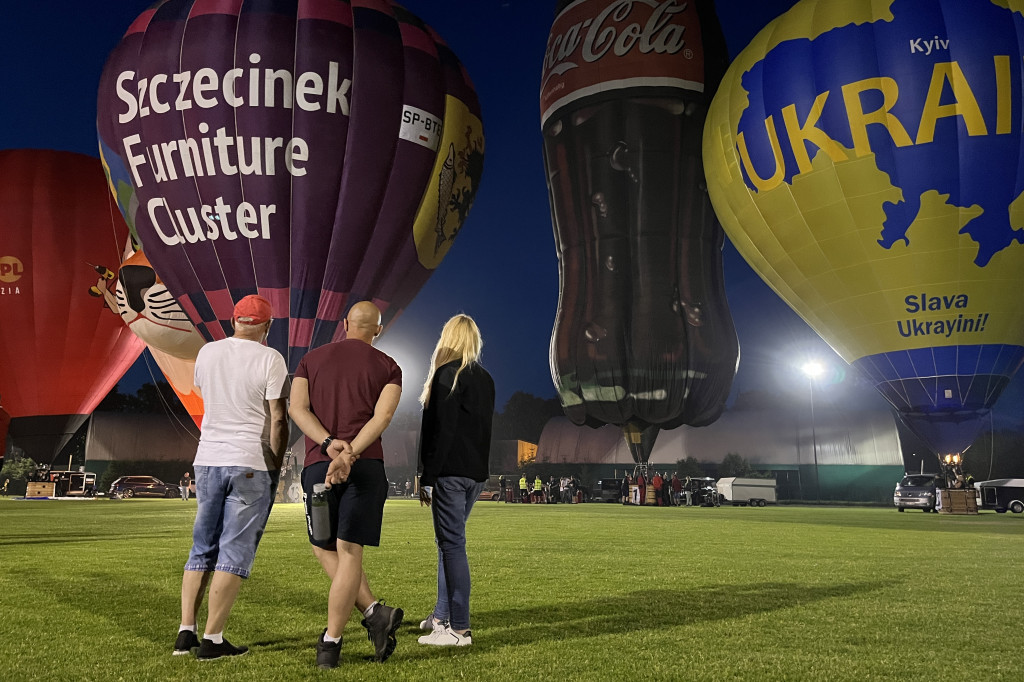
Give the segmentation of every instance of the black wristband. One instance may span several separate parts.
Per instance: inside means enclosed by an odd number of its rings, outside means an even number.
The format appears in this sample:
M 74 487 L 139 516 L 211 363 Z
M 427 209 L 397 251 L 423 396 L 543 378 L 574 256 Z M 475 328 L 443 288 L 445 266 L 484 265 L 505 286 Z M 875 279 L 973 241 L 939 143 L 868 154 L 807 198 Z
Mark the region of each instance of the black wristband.
M 326 456 L 327 454 L 328 448 L 335 438 L 333 436 L 329 436 L 321 443 L 320 448 L 321 453 Z

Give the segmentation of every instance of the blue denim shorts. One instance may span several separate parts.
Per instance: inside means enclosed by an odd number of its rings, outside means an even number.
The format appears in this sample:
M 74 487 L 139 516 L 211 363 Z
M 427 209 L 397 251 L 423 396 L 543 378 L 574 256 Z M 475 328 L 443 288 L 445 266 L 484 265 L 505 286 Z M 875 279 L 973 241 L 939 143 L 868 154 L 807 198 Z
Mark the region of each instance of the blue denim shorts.
M 247 578 L 250 573 L 258 544 L 268 519 L 272 503 L 273 478 L 270 472 L 243 467 L 221 467 L 195 466 L 197 513 L 193 530 L 193 545 L 184 570 L 202 572 L 221 571 Z

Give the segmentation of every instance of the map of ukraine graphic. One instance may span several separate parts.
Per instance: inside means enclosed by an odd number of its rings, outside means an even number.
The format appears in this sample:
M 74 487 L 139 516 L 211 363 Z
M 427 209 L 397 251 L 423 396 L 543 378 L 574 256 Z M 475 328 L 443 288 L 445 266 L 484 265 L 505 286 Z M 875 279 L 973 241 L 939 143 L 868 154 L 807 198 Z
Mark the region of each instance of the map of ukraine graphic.
M 885 223 L 878 242 L 887 249 L 897 242 L 912 243 L 908 231 L 921 208 L 937 210 L 943 197 L 946 205 L 969 213 L 962 231 L 978 244 L 977 266 L 986 267 L 993 256 L 1015 242 L 1024 244 L 1024 204 L 1021 182 L 1018 177 L 1019 145 L 1006 142 L 1017 135 L 994 135 L 995 98 L 991 59 L 979 59 L 972 72 L 963 64 L 969 86 L 982 107 L 989 134 L 972 136 L 965 134 L 959 117 L 942 118 L 936 125 L 935 142 L 899 148 L 892 154 L 876 153 L 874 157 L 880 173 L 872 189 L 885 197 Z M 816 76 L 825 75 L 825 80 L 812 83 L 816 93 L 831 90 L 819 127 L 849 150 L 853 145 L 840 88 L 850 80 L 891 75 L 883 72 L 851 74 L 850 64 L 861 60 L 822 60 L 823 55 L 849 55 L 863 49 L 878 51 L 880 64 L 897 64 L 903 72 L 895 77 L 901 87 L 899 101 L 891 110 L 914 139 L 934 61 L 959 61 L 955 43 L 944 49 L 924 42 L 944 39 L 947 27 L 915 21 L 914 2 L 893 2 L 893 20 L 834 28 L 813 39 L 791 40 L 779 45 L 745 74 L 742 83 L 754 101 L 763 100 L 769 113 L 793 102 L 793 87 L 776 87 L 764 77 L 765 68 L 789 63 L 814 62 Z M 1016 54 L 1021 49 L 1015 44 L 1000 45 L 990 35 L 979 41 L 976 34 L 974 43 L 965 48 L 991 54 Z M 873 150 L 891 149 L 886 128 L 877 124 L 868 128 Z M 789 145 L 781 145 L 786 159 L 786 182 L 790 184 L 798 171 Z M 961 146 L 959 167 L 950 167 L 948 153 L 949 135 Z M 1007 21 L 1010 13 L 992 3 L 974 2 L 977 12 L 1002 13 Z M 745 111 L 739 130 L 763 126 L 763 121 Z M 908 59 L 896 52 L 909 52 L 919 59 L 915 69 L 906 69 Z M 863 108 L 868 112 L 881 105 L 881 97 L 872 102 L 868 91 Z M 942 105 L 953 103 L 950 86 L 945 84 Z M 910 83 L 899 83 L 901 75 L 914 78 L 915 92 L 908 92 Z M 1017 64 L 1015 100 L 1021 103 L 1019 68 Z M 1013 110 L 1013 120 L 1019 129 L 1021 111 Z
M 981 282 L 971 293 L 971 315 L 998 311 L 977 309 L 995 282 L 1020 281 L 1024 235 L 1024 163 L 1021 159 L 1022 82 L 1019 46 L 1014 26 L 1022 27 L 1020 0 L 975 0 L 963 3 L 966 13 L 956 20 L 936 10 L 936 0 L 895 0 L 891 3 L 801 3 L 757 37 L 736 60 L 741 77 L 723 82 L 733 143 L 741 136 L 739 172 L 750 194 L 743 200 L 727 187 L 728 205 L 735 213 L 722 221 L 745 257 L 758 248 L 743 244 L 751 219 L 765 223 L 778 241 L 773 247 L 787 252 L 814 239 L 831 273 L 826 277 L 798 264 L 806 281 L 825 281 L 821 291 L 809 293 L 799 283 L 791 290 L 771 265 L 756 267 L 848 361 L 894 348 L 872 340 L 896 328 L 906 292 L 879 302 L 880 283 L 895 291 L 913 281 L 905 272 L 894 276 L 875 263 L 869 277 L 845 274 L 861 261 L 892 259 L 901 254 L 915 254 L 917 266 L 931 253 L 960 249 L 953 280 Z M 872 120 L 860 125 L 860 141 L 851 118 L 887 111 L 892 117 L 885 126 Z M 828 253 L 828 241 L 846 231 L 845 248 Z M 811 132 L 792 144 L 789 127 L 802 125 Z M 890 308 L 880 321 L 869 320 L 868 309 Z M 804 230 L 787 245 L 786 232 L 798 222 Z M 706 160 L 711 184 L 722 167 Z M 733 164 L 725 161 L 732 178 L 738 172 Z M 802 165 L 797 158 L 801 144 L 805 156 Z

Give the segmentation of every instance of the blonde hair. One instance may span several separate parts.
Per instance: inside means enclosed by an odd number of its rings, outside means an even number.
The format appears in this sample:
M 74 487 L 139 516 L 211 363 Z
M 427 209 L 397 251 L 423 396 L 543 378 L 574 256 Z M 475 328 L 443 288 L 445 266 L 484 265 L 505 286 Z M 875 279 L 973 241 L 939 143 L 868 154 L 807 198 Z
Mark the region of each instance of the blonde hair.
M 461 359 L 461 363 L 456 373 L 451 392 L 453 392 L 461 372 L 468 366 L 479 361 L 483 343 L 478 327 L 472 318 L 464 314 L 458 314 L 448 320 L 443 327 L 437 344 L 432 355 L 428 373 L 419 400 L 424 407 L 428 404 L 430 397 L 430 390 L 437 368 L 457 359 Z

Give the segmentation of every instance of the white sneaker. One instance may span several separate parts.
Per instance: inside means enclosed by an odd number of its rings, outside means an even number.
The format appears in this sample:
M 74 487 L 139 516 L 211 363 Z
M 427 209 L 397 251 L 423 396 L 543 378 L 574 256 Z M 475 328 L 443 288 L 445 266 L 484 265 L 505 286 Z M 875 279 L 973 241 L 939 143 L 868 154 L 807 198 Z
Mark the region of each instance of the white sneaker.
M 433 630 L 429 635 L 425 635 L 418 638 L 420 644 L 439 646 L 467 646 L 472 644 L 472 640 L 471 631 L 467 630 L 465 634 L 460 634 L 451 629 L 446 623 L 444 625 Z

